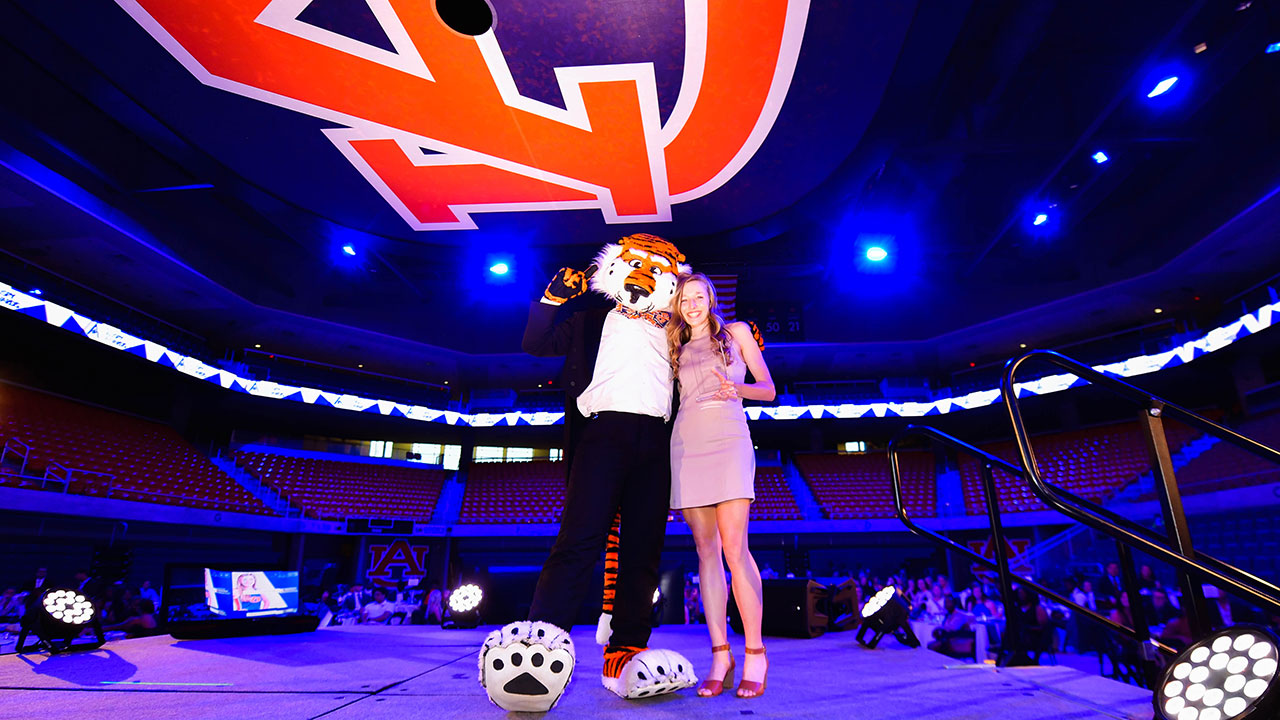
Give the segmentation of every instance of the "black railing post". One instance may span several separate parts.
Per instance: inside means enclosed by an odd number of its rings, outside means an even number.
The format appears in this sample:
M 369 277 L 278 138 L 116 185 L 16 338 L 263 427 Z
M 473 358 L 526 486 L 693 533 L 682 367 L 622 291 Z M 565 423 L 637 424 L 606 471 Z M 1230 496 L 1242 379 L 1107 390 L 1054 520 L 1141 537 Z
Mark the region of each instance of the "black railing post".
M 1153 400 L 1148 407 L 1139 412 L 1139 421 L 1149 450 L 1164 522 L 1169 539 L 1174 549 L 1187 559 L 1194 561 L 1196 557 L 1163 425 L 1163 403 Z M 1182 591 L 1182 609 L 1186 614 L 1193 637 L 1199 638 L 1207 635 L 1210 630 L 1200 579 L 1184 569 L 1175 568 Z
M 1135 634 L 1135 639 L 1140 643 L 1146 643 L 1150 638 L 1150 626 L 1146 616 L 1145 608 L 1141 601 L 1137 578 L 1134 568 L 1132 552 L 1127 544 L 1120 538 L 1115 538 L 1118 554 L 1118 562 L 1121 568 L 1124 591 L 1129 601 L 1129 612 Z
M 1001 639 L 1001 649 L 997 656 L 997 665 L 1004 666 L 1011 656 L 1007 651 L 1010 646 L 1010 638 L 1019 637 L 1015 634 L 1019 632 L 1017 613 L 1008 612 L 1008 609 L 1014 607 L 1016 602 L 1013 592 L 1011 574 L 999 509 L 999 499 L 995 485 L 992 465 L 987 462 L 981 462 L 981 470 L 987 507 L 991 528 L 991 541 L 994 546 L 994 559 L 996 564 L 1002 602 L 1006 610 L 1005 616 L 1006 624 L 1005 631 Z

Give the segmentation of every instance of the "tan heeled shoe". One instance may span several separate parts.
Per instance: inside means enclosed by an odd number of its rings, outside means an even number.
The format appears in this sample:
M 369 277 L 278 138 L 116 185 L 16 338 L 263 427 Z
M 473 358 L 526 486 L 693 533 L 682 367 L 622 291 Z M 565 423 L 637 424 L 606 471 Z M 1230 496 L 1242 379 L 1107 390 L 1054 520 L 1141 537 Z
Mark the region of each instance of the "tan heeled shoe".
M 737 697 L 747 699 L 759 697 L 763 695 L 767 686 L 767 679 L 768 667 L 766 666 L 765 674 L 760 682 L 743 680 L 738 686 L 736 692 Z M 764 655 L 766 651 L 764 647 L 756 648 L 746 647 L 744 652 L 749 655 Z M 742 695 L 744 691 L 754 693 L 751 695 Z
M 712 651 L 713 655 L 718 652 L 730 652 L 729 658 L 730 662 L 724 677 L 720 680 L 707 679 L 700 684 L 697 690 L 698 697 L 715 697 L 721 695 L 726 685 L 732 685 L 735 668 L 735 664 L 729 644 L 722 644 L 724 645 L 713 646 Z M 707 691 L 705 695 L 703 691 Z

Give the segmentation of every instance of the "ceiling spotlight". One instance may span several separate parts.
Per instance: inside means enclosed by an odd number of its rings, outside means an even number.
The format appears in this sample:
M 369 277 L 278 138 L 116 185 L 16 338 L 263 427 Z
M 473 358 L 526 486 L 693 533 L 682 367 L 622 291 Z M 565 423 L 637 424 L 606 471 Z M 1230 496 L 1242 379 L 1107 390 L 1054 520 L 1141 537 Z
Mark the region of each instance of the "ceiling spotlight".
M 1194 46 L 1193 50 L 1195 54 L 1199 54 L 1205 52 L 1208 48 L 1207 43 L 1202 42 Z
M 261 348 L 261 344 L 254 344 L 254 348 Z
M 872 262 L 880 262 L 884 260 L 888 257 L 888 252 L 883 247 L 873 246 L 866 249 L 866 258 Z
M 1104 151 L 1097 151 L 1091 156 L 1095 163 L 1099 164 L 1103 164 L 1109 161 L 1109 158 Z
M 64 652 L 72 649 L 71 644 L 87 627 L 94 630 L 97 641 L 75 646 L 74 650 L 95 649 L 105 642 L 99 615 L 92 603 L 81 593 L 68 589 L 51 589 L 40 595 L 39 607 L 32 607 L 22 616 L 21 627 L 15 650 L 20 653 L 46 649 L 50 653 Z M 27 639 L 33 636 L 38 640 L 28 646 Z
M 355 256 L 356 254 L 355 248 L 350 244 L 346 244 L 342 246 L 342 250 L 346 255 L 351 256 Z
M 362 368 L 365 366 L 362 364 L 358 364 L 357 368 Z
M 1272 43 L 1266 46 L 1265 51 L 1266 54 L 1272 54 L 1280 52 L 1280 42 L 1275 42 L 1277 43 Z
M 866 602 L 861 610 L 862 624 L 855 639 L 866 647 L 874 649 L 885 635 L 891 634 L 903 644 L 913 648 L 919 647 L 920 643 L 908 621 L 909 612 L 906 604 L 893 586 L 887 586 L 879 591 Z M 870 642 L 866 642 L 865 637 L 869 631 L 875 633 Z
M 1161 308 L 1155 308 L 1154 311 L 1157 314 L 1161 314 L 1163 311 L 1163 309 Z
M 1048 221 L 1049 217 L 1046 213 L 1038 213 L 1033 220 L 1033 226 L 1040 226 L 1044 224 Z
M 1156 685 L 1153 700 L 1156 720 L 1185 720 L 1192 717 L 1201 720 L 1250 720 L 1275 717 L 1276 708 L 1280 705 L 1280 683 L 1276 683 L 1278 637 L 1271 631 L 1261 627 L 1241 625 L 1224 629 L 1187 648 L 1171 660 Z
M 508 264 L 504 262 L 499 262 L 489 267 L 489 271 L 497 276 L 506 275 L 510 269 Z
M 1176 76 L 1170 76 L 1159 81 L 1151 91 L 1147 95 L 1148 98 L 1153 98 L 1164 94 L 1170 90 L 1180 79 Z
M 1022 349 L 1023 349 L 1027 348 L 1027 344 L 1023 343 L 1022 343 L 1018 346 Z
M 479 623 L 479 614 L 478 609 L 484 595 L 478 585 L 469 583 L 460 586 L 451 593 L 448 602 L 448 606 L 443 619 L 442 627 L 446 629 L 466 629 L 475 628 Z

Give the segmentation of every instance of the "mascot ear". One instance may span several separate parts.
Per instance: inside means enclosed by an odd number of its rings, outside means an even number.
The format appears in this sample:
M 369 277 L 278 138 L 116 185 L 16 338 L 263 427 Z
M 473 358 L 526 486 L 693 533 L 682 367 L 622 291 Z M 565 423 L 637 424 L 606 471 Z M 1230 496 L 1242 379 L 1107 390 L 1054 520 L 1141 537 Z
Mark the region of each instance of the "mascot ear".
M 679 274 L 683 275 L 692 274 L 692 269 L 690 265 L 685 263 L 677 263 L 677 270 Z
M 617 243 L 611 243 L 604 246 L 594 259 L 586 272 L 590 289 L 608 296 L 612 294 L 605 282 L 608 273 L 599 273 L 600 269 L 607 270 L 620 256 L 625 249 Z

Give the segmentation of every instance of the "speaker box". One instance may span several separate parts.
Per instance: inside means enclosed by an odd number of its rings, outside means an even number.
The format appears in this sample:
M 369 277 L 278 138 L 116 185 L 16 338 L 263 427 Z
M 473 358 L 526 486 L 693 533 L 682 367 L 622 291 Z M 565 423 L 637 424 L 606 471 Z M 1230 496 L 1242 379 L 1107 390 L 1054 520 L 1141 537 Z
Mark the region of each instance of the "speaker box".
M 827 589 L 821 584 L 805 578 L 763 580 L 763 605 L 762 634 L 771 636 L 805 638 L 813 638 L 824 634 L 828 627 L 828 616 L 820 610 L 820 606 L 827 596 Z M 729 624 L 740 635 L 743 631 L 741 618 L 731 590 L 729 601 Z

